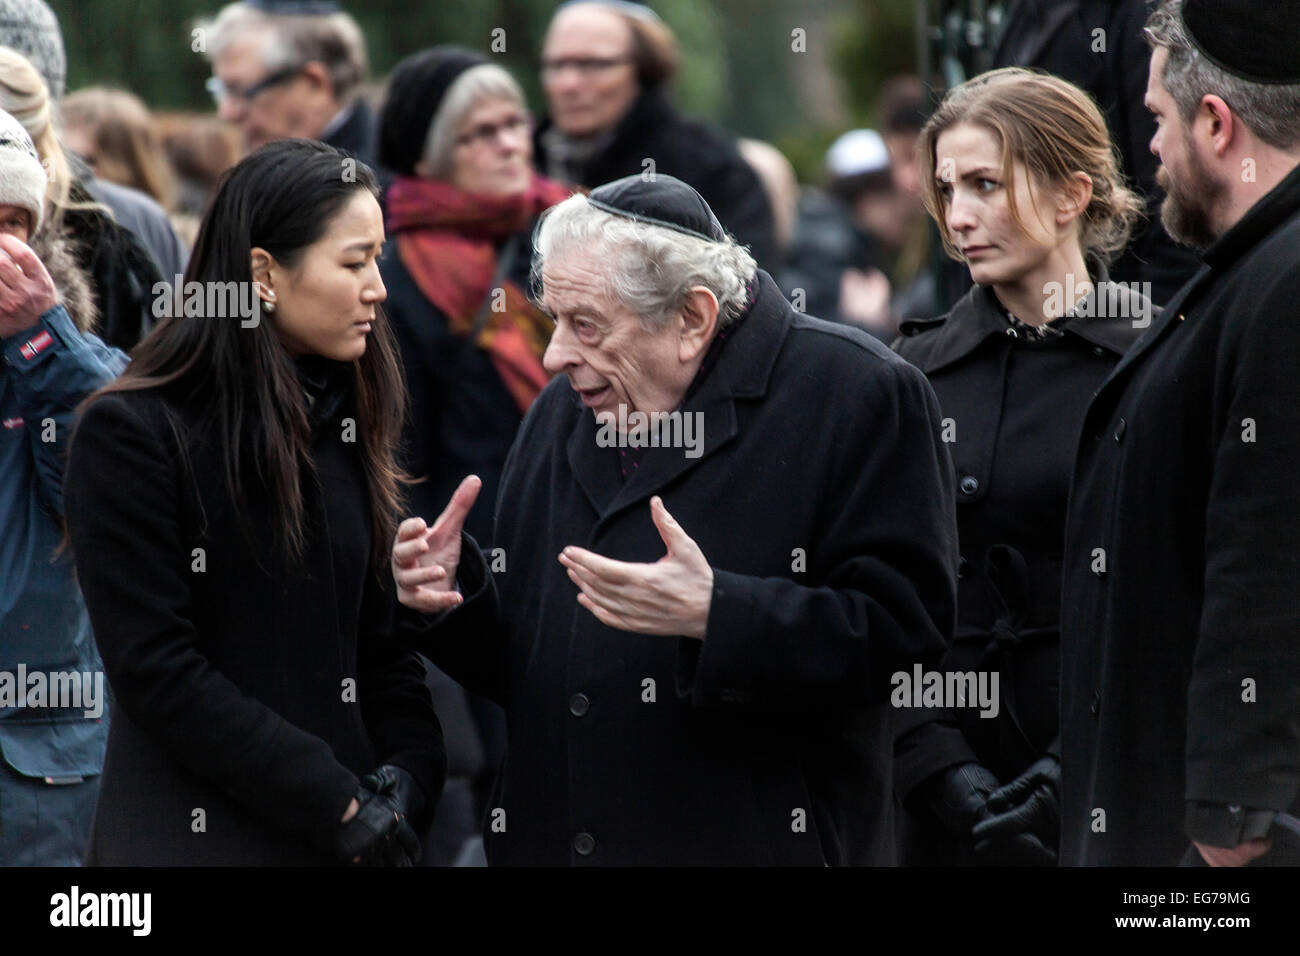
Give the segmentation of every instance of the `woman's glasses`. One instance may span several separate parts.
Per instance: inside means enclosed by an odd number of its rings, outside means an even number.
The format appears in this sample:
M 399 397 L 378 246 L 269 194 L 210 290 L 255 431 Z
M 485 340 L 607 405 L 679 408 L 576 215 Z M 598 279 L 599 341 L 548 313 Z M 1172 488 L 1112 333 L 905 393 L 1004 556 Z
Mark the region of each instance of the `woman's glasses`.
M 468 132 L 457 137 L 455 141 L 458 146 L 477 146 L 488 147 L 495 143 L 499 135 L 504 132 L 513 138 L 522 135 L 531 135 L 533 124 L 533 117 L 525 112 L 508 117 L 497 123 L 485 123 L 476 125 Z

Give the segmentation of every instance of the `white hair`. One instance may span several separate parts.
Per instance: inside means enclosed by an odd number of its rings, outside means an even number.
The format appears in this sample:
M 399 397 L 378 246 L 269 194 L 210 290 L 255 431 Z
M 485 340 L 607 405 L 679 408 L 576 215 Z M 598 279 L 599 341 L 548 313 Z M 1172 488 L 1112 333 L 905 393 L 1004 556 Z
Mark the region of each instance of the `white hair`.
M 284 15 L 270 14 L 241 2 L 234 2 L 222 8 L 214 20 L 200 22 L 197 26 L 207 32 L 207 55 L 212 60 L 238 37 L 251 33 L 263 35 L 266 39 L 261 51 L 262 63 L 268 74 L 302 65 L 314 61 L 322 63 L 329 73 L 335 100 L 346 102 L 365 80 L 368 64 L 364 39 L 358 23 L 347 13 L 316 15 Z
M 635 314 L 647 331 L 657 331 L 681 309 L 691 288 L 701 286 L 710 290 L 719 302 L 719 328 L 724 328 L 744 312 L 748 298 L 746 287 L 756 274 L 757 264 L 747 249 L 728 236 L 724 243 L 706 240 L 667 228 L 608 213 L 592 205 L 584 195 L 574 195 L 553 207 L 543 217 L 534 237 L 533 286 L 540 296 L 544 261 L 563 250 L 574 249 L 600 266 L 609 294 Z
M 480 103 L 490 99 L 510 100 L 521 108 L 525 108 L 524 94 L 516 81 L 505 69 L 495 63 L 483 63 L 467 69 L 452 82 L 430 124 L 421 158 L 428 166 L 434 178 L 445 179 L 450 175 L 452 153 L 460 125 L 466 115 Z

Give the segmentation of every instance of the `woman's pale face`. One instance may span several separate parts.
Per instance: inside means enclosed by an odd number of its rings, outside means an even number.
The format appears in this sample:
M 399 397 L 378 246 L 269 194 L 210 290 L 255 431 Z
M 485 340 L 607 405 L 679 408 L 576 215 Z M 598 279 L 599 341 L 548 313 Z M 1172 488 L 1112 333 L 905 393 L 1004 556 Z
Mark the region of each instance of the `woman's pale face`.
M 307 248 L 294 269 L 273 264 L 262 281 L 275 293 L 275 310 L 265 317 L 272 322 L 284 346 L 294 355 L 316 354 L 337 361 L 352 361 L 364 354 L 367 337 L 376 318 L 376 307 L 386 299 L 386 290 L 379 273 L 378 260 L 385 238 L 380 206 L 368 190 L 358 189 L 329 223 L 321 238 Z
M 992 132 L 981 126 L 962 123 L 945 130 L 936 140 L 935 157 L 936 186 L 942 200 L 943 212 L 954 245 L 961 251 L 975 283 L 986 285 L 1014 284 L 1041 264 L 1064 241 L 1054 222 L 1054 193 L 1037 185 L 1021 161 L 1013 161 L 1015 197 L 1014 201 L 1002 176 L 1002 150 Z M 1018 228 L 1012 216 L 1013 201 L 1024 229 Z
M 31 228 L 31 214 L 26 208 L 11 204 L 2 204 L 0 208 L 0 232 L 14 236 L 25 243 L 29 241 Z
M 493 196 L 514 195 L 526 191 L 532 179 L 532 127 L 530 117 L 522 105 L 510 99 L 491 98 L 482 100 L 467 112 L 456 132 L 456 140 L 452 150 L 450 183 L 462 191 Z

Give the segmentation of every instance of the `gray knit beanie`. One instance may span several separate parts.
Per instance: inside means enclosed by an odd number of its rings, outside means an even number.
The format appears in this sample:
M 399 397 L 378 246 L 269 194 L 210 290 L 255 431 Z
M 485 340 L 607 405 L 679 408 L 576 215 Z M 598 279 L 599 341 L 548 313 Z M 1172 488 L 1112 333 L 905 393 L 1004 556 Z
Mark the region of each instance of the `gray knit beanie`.
M 66 55 L 57 16 L 43 0 L 0 0 L 0 46 L 7 46 L 21 53 L 30 60 L 43 77 L 53 100 L 57 101 L 65 93 L 66 75 Z

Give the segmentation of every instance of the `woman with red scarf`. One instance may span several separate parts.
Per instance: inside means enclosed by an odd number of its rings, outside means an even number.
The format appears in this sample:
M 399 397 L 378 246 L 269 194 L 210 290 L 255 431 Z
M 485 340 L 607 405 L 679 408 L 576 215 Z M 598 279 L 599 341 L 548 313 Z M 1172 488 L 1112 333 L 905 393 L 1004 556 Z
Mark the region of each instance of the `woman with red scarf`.
M 469 50 L 442 46 L 407 57 L 393 72 L 380 130 L 380 164 L 396 175 L 386 195 L 386 226 L 390 241 L 381 271 L 390 295 L 386 307 L 399 340 L 411 399 L 407 431 L 407 467 L 415 477 L 428 479 L 412 490 L 413 513 L 435 518 L 465 474 L 479 474 L 485 485 L 465 529 L 485 546 L 489 546 L 496 482 L 522 416 L 549 378 L 540 363 L 551 333 L 551 322 L 529 302 L 526 294 L 533 224 L 544 210 L 567 197 L 569 191 L 536 175 L 532 168 L 531 121 L 519 87 L 505 70 Z
M 409 488 L 410 513 L 435 520 L 465 474 L 478 474 L 484 486 L 464 527 L 490 555 L 491 523 L 501 471 L 522 417 L 549 378 L 540 361 L 550 338 L 553 323 L 530 303 L 526 294 L 533 226 L 541 212 L 567 197 L 570 191 L 533 173 L 531 123 L 520 88 L 505 70 L 469 50 L 442 46 L 407 57 L 394 70 L 379 127 L 379 161 L 394 177 L 385 197 L 388 243 L 380 269 L 389 294 L 385 307 L 400 348 L 410 400 L 404 437 L 404 467 L 421 482 Z M 448 781 L 427 855 L 433 863 L 456 860 L 463 838 L 478 831 L 467 779 L 496 766 L 493 728 L 499 721 L 479 709 L 454 682 L 431 670 L 431 687 L 446 733 L 449 756 Z

